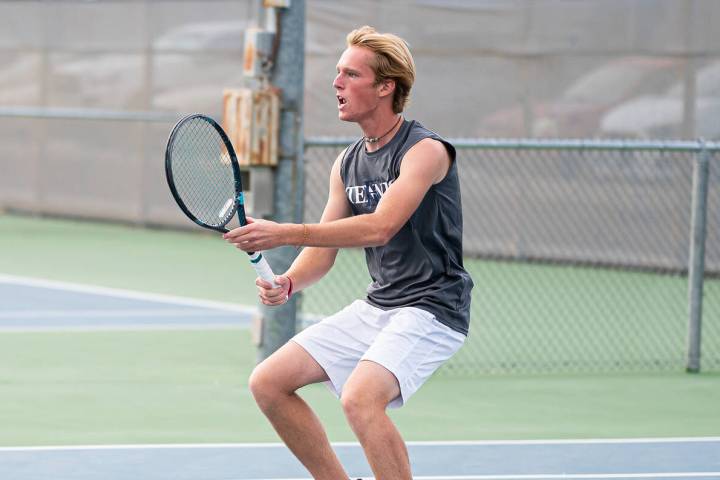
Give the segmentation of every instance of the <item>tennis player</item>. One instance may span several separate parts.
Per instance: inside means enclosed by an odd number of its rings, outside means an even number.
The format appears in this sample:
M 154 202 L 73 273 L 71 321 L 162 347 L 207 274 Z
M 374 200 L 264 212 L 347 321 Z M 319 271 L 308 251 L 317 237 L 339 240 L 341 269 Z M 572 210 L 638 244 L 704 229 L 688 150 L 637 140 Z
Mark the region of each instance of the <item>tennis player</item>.
M 278 289 L 258 278 L 259 296 L 265 305 L 280 305 L 292 295 L 318 281 L 331 269 L 340 247 L 364 247 L 371 280 L 366 297 L 301 332 L 255 368 L 248 383 L 256 401 L 284 442 L 317 480 L 337 480 L 349 478 L 331 447 L 320 421 L 296 391 L 306 385 L 324 381 L 339 398 L 348 421 L 361 444 L 377 480 L 411 480 L 411 468 L 405 443 L 385 409 L 402 406 L 431 375 L 463 345 L 468 329 L 472 280 L 463 267 L 461 202 L 454 147 L 435 133 L 402 116 L 415 76 L 414 62 L 406 42 L 396 35 L 379 33 L 367 25 L 347 34 L 347 47 L 338 61 L 335 88 L 339 120 L 358 123 L 363 136 L 339 155 L 332 166 L 327 204 L 319 224 L 282 224 L 258 219 L 225 235 L 227 240 L 244 251 L 260 251 L 284 245 L 307 245 L 285 274 L 277 276 Z

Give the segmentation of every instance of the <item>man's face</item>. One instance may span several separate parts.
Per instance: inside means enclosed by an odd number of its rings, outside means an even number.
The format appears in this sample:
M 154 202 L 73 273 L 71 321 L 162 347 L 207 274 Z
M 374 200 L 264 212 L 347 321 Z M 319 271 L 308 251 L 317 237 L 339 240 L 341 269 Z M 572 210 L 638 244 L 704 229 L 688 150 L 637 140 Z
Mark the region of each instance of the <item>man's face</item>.
M 378 106 L 381 95 L 381 85 L 375 85 L 375 75 L 370 65 L 374 56 L 373 52 L 363 47 L 351 46 L 344 51 L 337 64 L 337 75 L 333 83 L 338 101 L 338 115 L 341 120 L 357 122 L 372 115 Z

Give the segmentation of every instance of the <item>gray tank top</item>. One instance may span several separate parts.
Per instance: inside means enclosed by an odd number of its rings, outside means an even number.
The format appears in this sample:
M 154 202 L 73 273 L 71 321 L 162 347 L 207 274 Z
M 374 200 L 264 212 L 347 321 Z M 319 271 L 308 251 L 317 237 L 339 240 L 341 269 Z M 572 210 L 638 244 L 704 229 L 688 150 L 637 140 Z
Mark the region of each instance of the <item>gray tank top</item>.
M 445 178 L 437 184 L 432 186 L 411 218 L 385 246 L 365 248 L 366 260 L 372 281 L 367 290 L 367 302 L 382 309 L 413 306 L 431 312 L 438 321 L 458 332 L 467 335 L 469 323 L 470 293 L 474 283 L 463 267 L 462 252 L 462 215 L 459 183 L 454 147 L 435 133 L 425 128 L 418 122 L 405 120 L 392 140 L 375 152 L 367 152 L 362 139 L 349 146 L 340 166 L 340 174 L 354 215 L 373 213 L 385 191 L 398 178 L 403 157 L 410 148 L 426 137 L 443 142 L 450 155 L 452 164 Z

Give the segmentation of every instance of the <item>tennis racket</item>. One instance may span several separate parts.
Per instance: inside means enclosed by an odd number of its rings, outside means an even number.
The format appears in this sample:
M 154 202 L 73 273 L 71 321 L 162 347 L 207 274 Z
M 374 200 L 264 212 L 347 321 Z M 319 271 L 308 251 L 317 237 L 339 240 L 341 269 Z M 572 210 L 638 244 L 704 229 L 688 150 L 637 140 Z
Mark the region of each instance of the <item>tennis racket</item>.
M 206 228 L 225 233 L 229 231 L 226 227 L 236 213 L 241 227 L 247 224 L 240 170 L 235 152 L 226 134 L 217 122 L 206 116 L 199 114 L 192 114 L 181 119 L 172 130 L 166 147 L 165 164 L 166 176 L 170 190 L 179 207 L 194 223 Z M 277 287 L 272 270 L 261 252 L 247 252 L 251 263 L 259 277 Z

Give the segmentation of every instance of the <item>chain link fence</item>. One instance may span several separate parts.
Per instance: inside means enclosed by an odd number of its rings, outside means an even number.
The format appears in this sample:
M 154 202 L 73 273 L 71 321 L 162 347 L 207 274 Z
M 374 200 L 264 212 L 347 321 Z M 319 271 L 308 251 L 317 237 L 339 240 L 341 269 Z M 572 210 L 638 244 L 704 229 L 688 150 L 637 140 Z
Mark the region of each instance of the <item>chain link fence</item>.
M 693 174 L 701 143 L 690 142 L 658 143 L 498 141 L 456 140 L 463 198 L 465 266 L 474 280 L 470 332 L 465 347 L 441 370 L 445 374 L 536 373 L 663 371 L 684 370 L 687 361 L 689 321 L 688 302 Z M 707 212 L 702 339 L 702 370 L 720 370 L 720 192 L 720 148 L 711 144 Z M 316 318 L 332 313 L 356 298 L 362 298 L 369 280 L 362 250 L 342 250 L 332 271 L 320 284 L 304 293 L 303 310 L 306 317 Z M 317 139 L 306 141 L 305 166 L 305 221 L 318 222 L 326 199 L 331 163 L 351 139 Z

